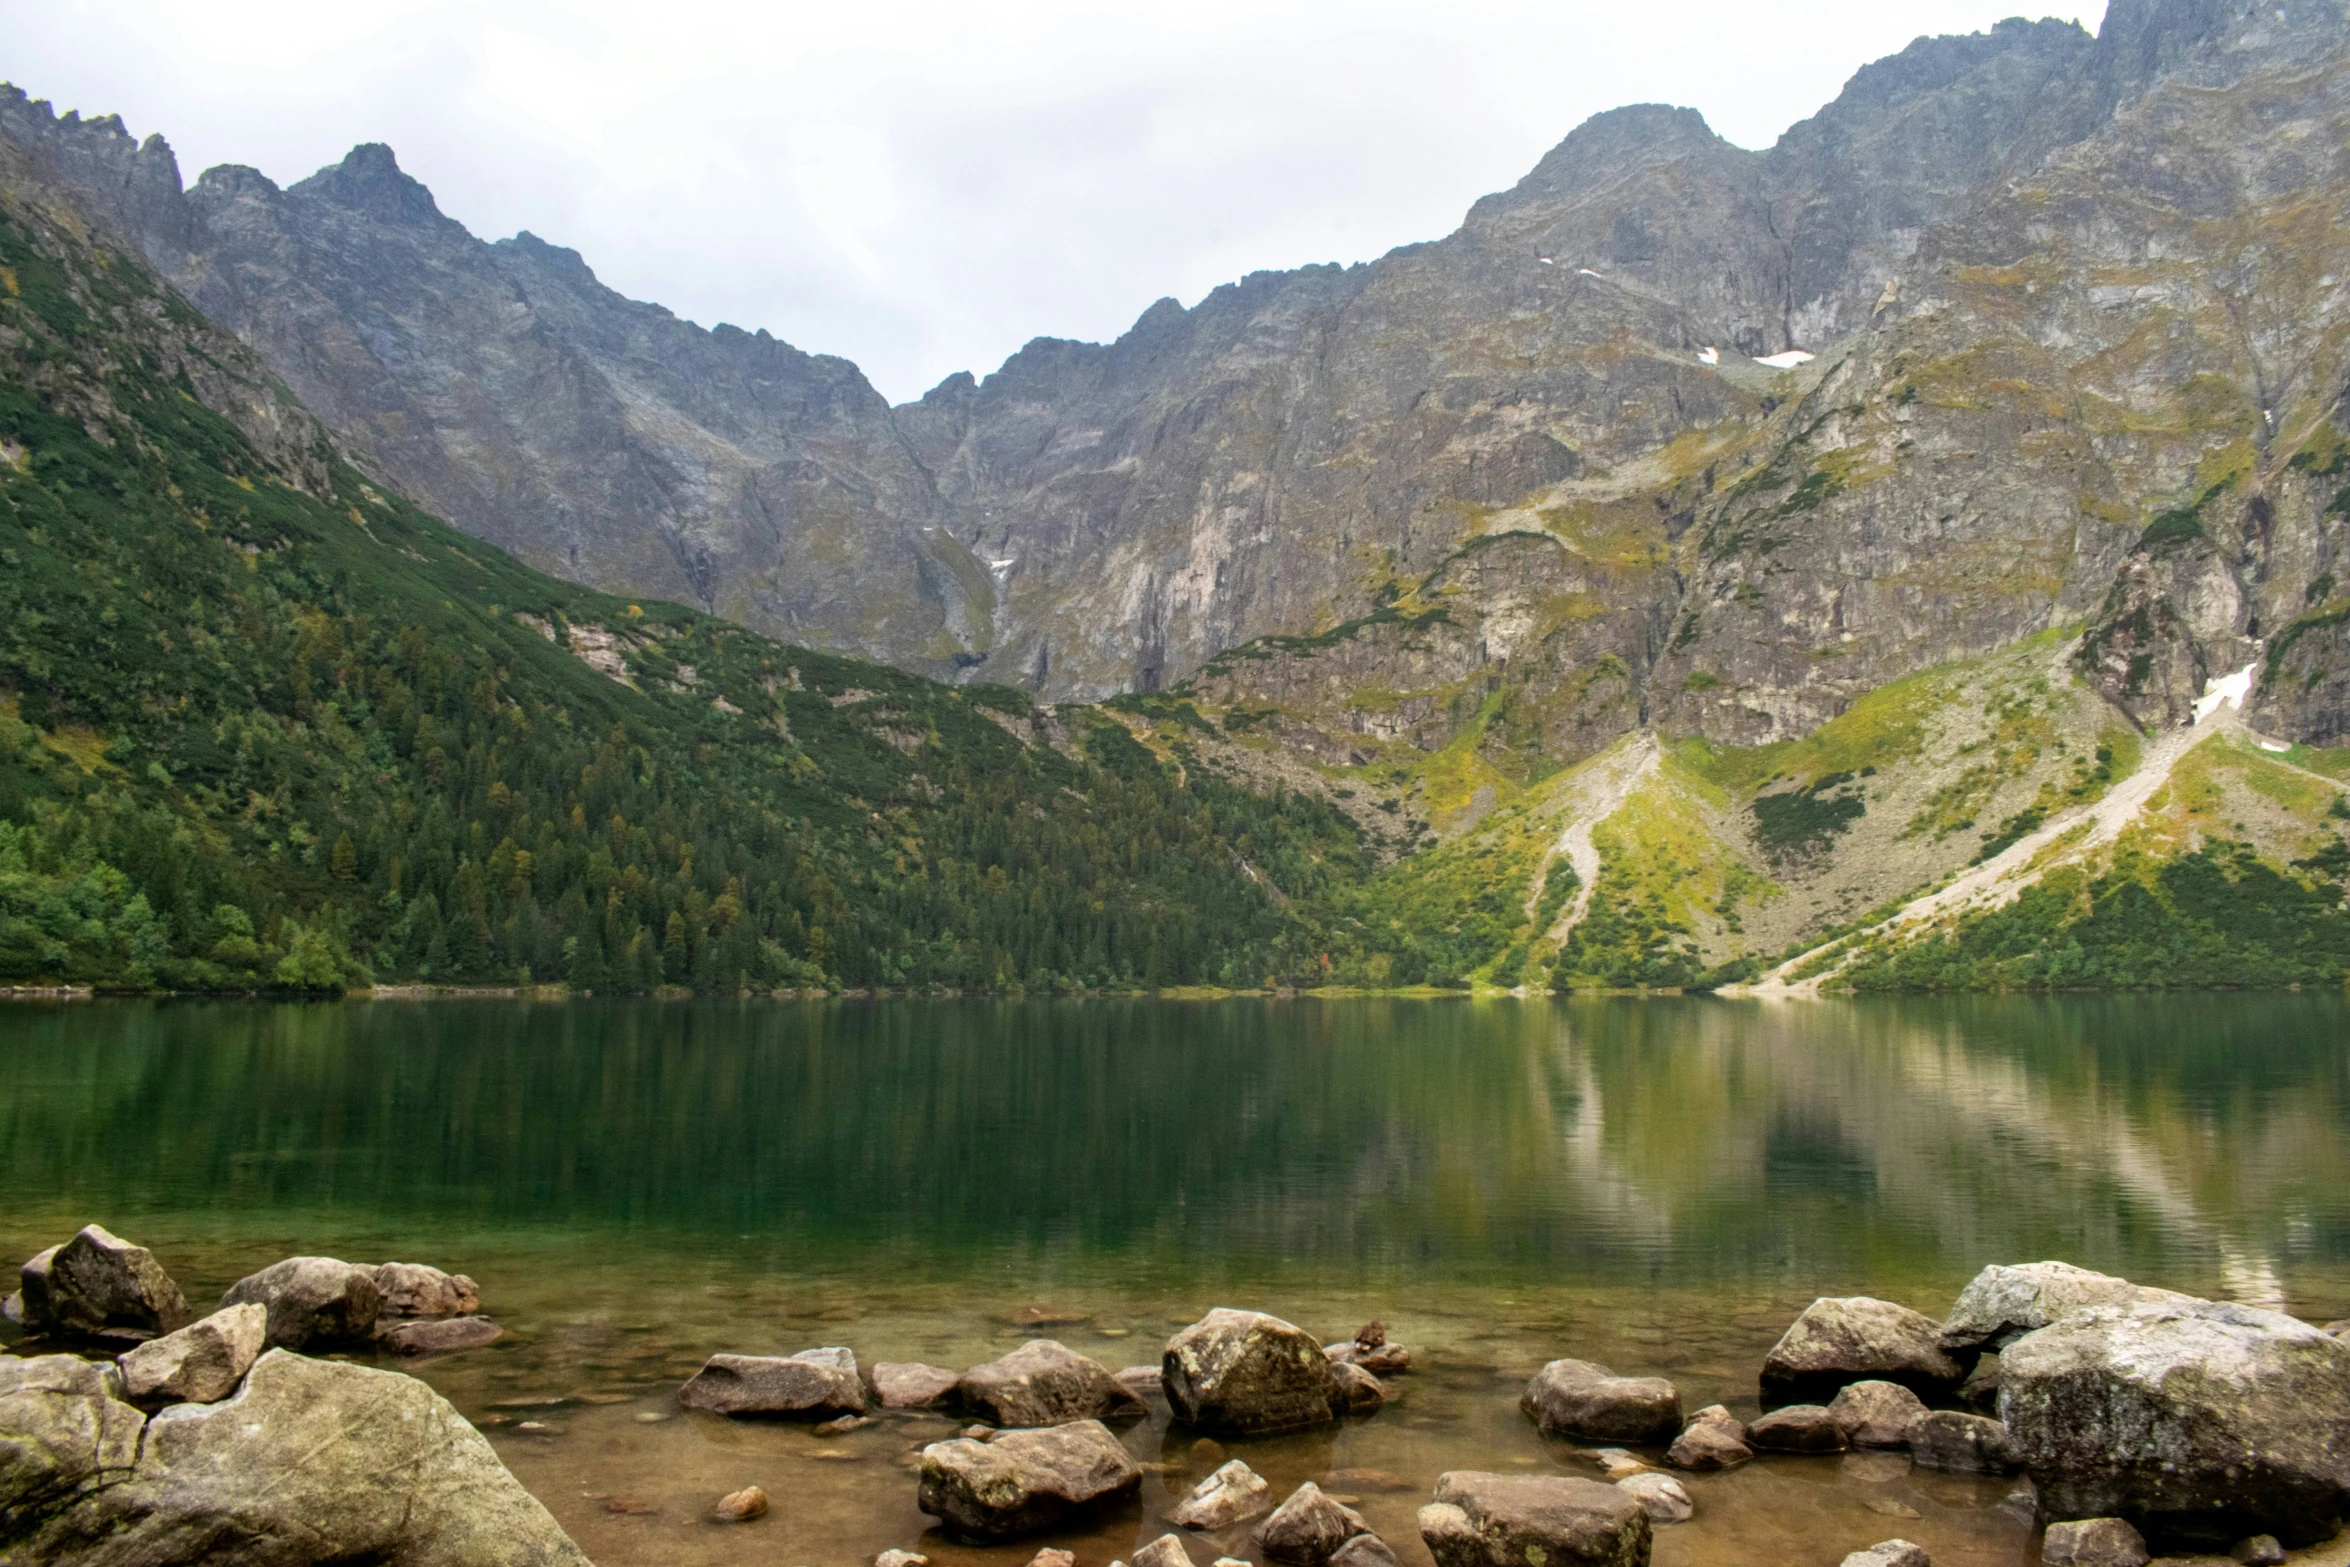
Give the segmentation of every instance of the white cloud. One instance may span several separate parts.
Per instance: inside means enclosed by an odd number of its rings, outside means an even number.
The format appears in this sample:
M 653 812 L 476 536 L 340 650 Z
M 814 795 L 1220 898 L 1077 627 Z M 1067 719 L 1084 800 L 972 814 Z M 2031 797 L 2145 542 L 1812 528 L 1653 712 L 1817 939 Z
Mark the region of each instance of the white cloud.
M 1204 0 L 1181 7 L 1105 7 L 1096 0 L 885 0 L 860 5 L 392 0 L 348 7 L 270 0 L 0 0 L 0 71 L 37 96 L 168 136 L 189 176 L 216 162 L 248 162 L 289 183 L 364 141 L 388 141 L 449 213 L 488 238 L 525 228 L 581 251 L 609 284 L 698 320 L 766 328 L 806 349 L 854 357 L 891 398 L 910 398 L 955 368 L 986 372 L 1030 336 L 1112 337 L 1158 296 L 1185 299 L 1256 268 L 1361 259 L 1451 230 L 1477 195 L 1509 185 L 1588 114 L 1631 101 L 1687 102 L 1734 142 L 1760 147 L 1833 96 L 1852 70 L 1924 33 L 1974 31 L 2007 14 L 2003 0 L 1672 0 L 1634 8 L 1540 0 Z M 2062 13 L 2095 27 L 2102 5 Z

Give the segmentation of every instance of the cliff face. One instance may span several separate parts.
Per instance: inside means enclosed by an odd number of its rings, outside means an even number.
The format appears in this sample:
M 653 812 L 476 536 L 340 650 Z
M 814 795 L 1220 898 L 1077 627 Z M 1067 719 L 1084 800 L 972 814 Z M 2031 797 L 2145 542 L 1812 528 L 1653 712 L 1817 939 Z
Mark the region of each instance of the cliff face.
M 1111 345 L 1037 340 L 981 381 L 965 374 L 892 411 L 851 365 L 723 327 L 711 333 L 601 287 L 576 255 L 525 235 L 490 245 L 464 232 L 377 147 L 283 191 L 250 170 L 215 169 L 184 194 L 168 147 L 0 98 L 0 136 L 250 345 L 363 462 L 475 533 L 595 586 L 688 600 L 770 633 L 1064 697 L 1192 687 L 1314 757 L 1473 744 L 1512 766 L 1556 766 L 1643 722 L 1747 744 L 1799 735 L 1896 675 L 2074 621 L 2094 621 L 2082 667 L 2112 698 L 2153 723 L 2273 638 L 2263 720 L 2309 739 L 2350 733 L 2337 579 L 2339 354 L 2343 11 L 2337 0 L 2116 0 L 2098 37 L 2052 21 L 1920 42 L 1859 72 L 1836 101 L 1759 154 L 1727 145 L 1691 111 L 1639 105 L 1592 119 L 1447 237 L 1361 266 L 1251 275 L 1187 310 L 1163 300 Z M 1785 373 L 1754 361 L 1800 347 L 1820 357 Z

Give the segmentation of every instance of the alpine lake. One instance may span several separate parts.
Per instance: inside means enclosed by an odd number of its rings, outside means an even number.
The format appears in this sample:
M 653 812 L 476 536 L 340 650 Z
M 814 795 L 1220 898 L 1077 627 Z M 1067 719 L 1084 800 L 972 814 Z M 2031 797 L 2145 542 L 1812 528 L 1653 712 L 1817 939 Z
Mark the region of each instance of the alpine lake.
M 1562 1355 L 1676 1381 L 1688 1410 L 1717 1401 L 1752 1419 L 1764 1353 L 1815 1296 L 1875 1294 L 1940 1316 L 1981 1265 L 2051 1258 L 2323 1322 L 2350 1315 L 2350 1004 L 2339 994 L 1751 1002 L 1702 998 L 659 1002 L 94 1003 L 0 1006 L 0 1253 L 13 1263 L 95 1221 L 154 1250 L 200 1312 L 235 1279 L 291 1254 L 424 1262 L 472 1275 L 507 1337 L 486 1349 L 396 1364 L 447 1395 L 597 1563 L 855 1567 L 896 1546 L 948 1567 L 1020 1567 L 1045 1543 L 1099 1567 L 1163 1533 L 1165 1514 L 1221 1459 L 1154 1404 L 1122 1437 L 1147 1467 L 1140 1501 L 1039 1539 L 981 1548 L 946 1540 L 916 1508 L 915 1452 L 958 1428 L 949 1415 L 888 1413 L 847 1434 L 679 1411 L 676 1389 L 714 1351 L 787 1354 L 818 1345 L 961 1368 L 1048 1336 L 1115 1368 L 1157 1362 L 1167 1336 L 1219 1304 L 1273 1311 L 1331 1342 L 1378 1318 L 1415 1358 L 1378 1414 L 1305 1434 L 1224 1444 L 1286 1493 L 1309 1478 L 1353 1502 L 1408 1567 L 1427 1567 L 1413 1516 L 1445 1469 L 1599 1474 L 1584 1448 L 1541 1437 L 1517 1406 L 1527 1376 Z M 1894 1535 L 1925 1545 L 1938 1567 L 2016 1567 L 2038 1556 L 2017 1479 L 1913 1471 L 1905 1454 L 1853 1452 L 1684 1476 L 1697 1516 L 1657 1532 L 1659 1564 L 1820 1564 Z M 764 1520 L 716 1523 L 715 1498 L 754 1483 L 774 1500 Z M 1245 1526 L 1191 1545 L 1195 1561 L 1254 1555 Z

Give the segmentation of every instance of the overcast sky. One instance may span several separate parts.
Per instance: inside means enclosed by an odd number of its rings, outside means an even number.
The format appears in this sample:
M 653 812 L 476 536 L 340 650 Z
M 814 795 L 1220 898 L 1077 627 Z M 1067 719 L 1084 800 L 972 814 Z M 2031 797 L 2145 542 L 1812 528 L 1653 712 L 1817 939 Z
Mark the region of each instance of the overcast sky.
M 580 250 L 607 284 L 708 325 L 722 320 L 855 360 L 892 400 L 912 398 L 957 368 L 985 373 L 1034 335 L 1112 338 L 1161 295 L 1188 303 L 1249 270 L 1362 259 L 1452 230 L 1476 196 L 1511 184 L 1580 120 L 1626 102 L 1694 105 L 1729 140 L 1760 148 L 1832 97 L 1852 70 L 1924 33 L 1976 31 L 2016 9 L 2011 0 L 1458 0 L 1207 0 L 1119 7 L 1092 0 L 833 0 L 824 4 L 685 0 L 369 0 L 0 0 L 0 75 L 64 110 L 121 114 L 135 134 L 164 133 L 189 179 L 216 162 L 245 162 L 288 184 L 364 141 L 387 141 L 448 213 L 487 238 L 525 230 Z M 2104 1 L 2038 8 L 2096 28 Z

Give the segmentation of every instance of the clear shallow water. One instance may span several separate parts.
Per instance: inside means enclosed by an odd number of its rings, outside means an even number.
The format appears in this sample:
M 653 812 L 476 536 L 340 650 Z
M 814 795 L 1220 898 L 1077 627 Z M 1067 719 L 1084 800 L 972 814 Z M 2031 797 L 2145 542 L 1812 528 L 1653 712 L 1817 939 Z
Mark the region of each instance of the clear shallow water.
M 459 1404 L 598 1562 L 853 1563 L 895 1544 L 956 1564 L 1025 1564 L 1036 1542 L 978 1551 L 924 1537 L 907 1454 L 949 1430 L 943 1418 L 890 1418 L 844 1438 L 676 1414 L 670 1395 L 707 1353 L 850 1344 L 861 1357 L 972 1364 L 1044 1331 L 1112 1365 L 1154 1362 L 1166 1334 L 1216 1304 L 1261 1306 L 1333 1339 L 1378 1315 L 1420 1358 L 1378 1417 L 1314 1435 L 1234 1447 L 1281 1488 L 1346 1467 L 1391 1471 L 1408 1490 L 1348 1489 L 1407 1564 L 1426 1563 L 1410 1519 L 1440 1471 L 1461 1466 L 1591 1472 L 1568 1445 L 1540 1440 L 1514 1410 L 1524 1376 L 1565 1353 L 1677 1379 L 1689 1408 L 1718 1399 L 1750 1414 L 1762 1353 L 1814 1295 L 1871 1292 L 1936 1313 L 1982 1263 L 2057 1257 L 2202 1294 L 2266 1302 L 2320 1322 L 2350 1314 L 2350 1015 L 2339 995 L 1762 1003 L 1707 1000 L 636 1004 L 101 1004 L 0 1009 L 0 1256 L 23 1258 L 93 1218 L 154 1248 L 199 1305 L 245 1273 L 294 1252 L 426 1261 L 473 1274 L 512 1338 L 491 1349 L 411 1366 Z M 1692 1478 L 1699 1519 L 1659 1534 L 1660 1563 L 1812 1562 L 1900 1533 L 1948 1564 L 2031 1560 L 2029 1524 L 1997 1506 L 2009 1483 L 1914 1473 L 1879 1456 L 1769 1460 L 1729 1476 Z M 1127 1438 L 1153 1464 L 1141 1505 L 1061 1538 L 1090 1567 L 1130 1553 L 1206 1466 L 1161 1412 Z M 776 1498 L 769 1520 L 730 1528 L 704 1521 L 714 1496 L 750 1482 Z M 1016 1325 L 1032 1307 L 1084 1319 L 1044 1330 Z

